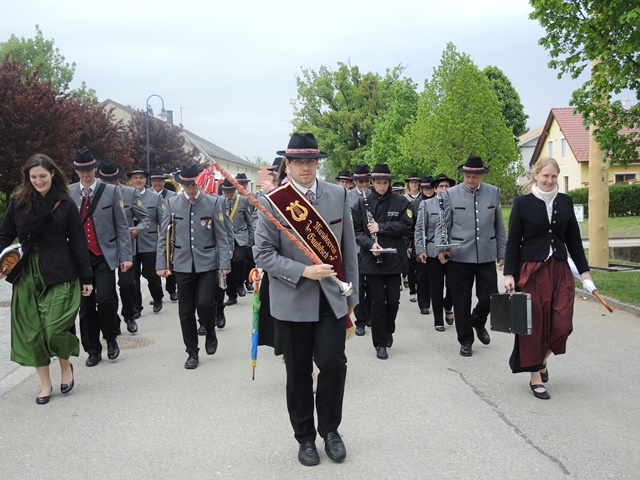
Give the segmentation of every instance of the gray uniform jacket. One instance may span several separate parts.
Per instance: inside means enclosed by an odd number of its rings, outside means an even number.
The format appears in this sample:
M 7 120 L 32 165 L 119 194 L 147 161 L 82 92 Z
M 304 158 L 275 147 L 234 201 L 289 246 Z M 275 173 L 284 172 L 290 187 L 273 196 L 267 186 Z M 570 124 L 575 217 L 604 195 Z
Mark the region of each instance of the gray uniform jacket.
M 234 214 L 233 219 L 230 219 L 232 224 L 234 239 L 239 246 L 245 246 L 253 243 L 253 228 L 251 220 L 251 209 L 248 207 L 251 205 L 248 199 L 237 193 L 229 202 L 224 196 L 221 197 L 226 215 L 229 216 L 232 212 L 237 197 L 238 199 L 238 205 Z
M 256 265 L 268 272 L 270 281 L 269 291 L 272 316 L 280 320 L 299 322 L 312 322 L 319 321 L 320 290 L 321 288 L 336 317 L 341 318 L 347 314 L 348 306 L 355 306 L 358 302 L 358 264 L 355 238 L 349 203 L 344 187 L 318 181 L 315 200 L 313 205 L 334 233 L 341 248 L 343 270 L 347 281 L 352 283 L 354 290 L 349 297 L 342 296 L 336 284 L 329 278 L 318 281 L 301 277 L 305 267 L 312 264 L 311 260 L 264 215 L 260 214 L 256 231 L 253 252 Z M 288 225 L 287 221 L 277 213 L 267 198 L 260 198 L 260 203 L 284 225 Z
M 171 213 L 175 214 L 175 226 L 174 271 L 182 273 L 197 273 L 223 269 L 230 269 L 230 247 L 225 225 L 224 215 L 219 197 L 206 195 L 200 192 L 196 198 L 196 202 L 191 206 L 187 197 L 182 193 L 165 200 L 165 211 L 158 240 L 156 264 L 157 271 L 167 269 L 165 253 L 166 245 L 166 232 L 171 219 Z
M 426 252 L 427 256 L 433 258 L 437 256 L 436 251 L 436 244 L 442 244 L 441 236 L 437 238 L 441 240 L 436 240 L 436 232 L 436 228 L 440 220 L 440 209 L 437 197 L 434 197 L 421 201 L 417 215 L 414 234 L 414 243 L 416 256 Z
M 354 187 L 354 188 L 348 191 L 347 196 L 349 200 L 350 206 L 353 209 L 358 202 L 362 197 L 362 193 L 360 191 L 357 187 Z
M 165 207 L 161 195 L 150 189 L 146 188 L 140 195 L 144 206 L 147 211 L 150 223 L 148 229 L 137 236 L 137 249 L 138 253 L 149 253 L 157 251 L 158 233 L 158 228 L 162 225 L 163 215 Z
M 120 184 L 118 186 L 121 191 L 121 193 L 124 203 L 124 208 L 130 230 L 136 230 L 138 235 L 147 230 L 149 226 L 149 216 L 146 209 L 144 207 L 138 190 L 132 187 Z M 135 238 L 131 238 L 132 252 L 134 256 L 137 252 L 137 243 Z
M 124 209 L 124 204 L 120 189 L 113 185 L 105 184 L 105 188 L 94 211 L 92 216 L 98 243 L 107 263 L 112 270 L 118 268 L 120 262 L 132 262 L 132 251 L 127 220 Z M 78 182 L 69 186 L 71 195 L 79 210 L 82 204 L 82 185 Z M 90 202 L 92 201 L 95 194 L 95 190 L 91 193 Z M 97 181 L 95 185 L 100 185 Z
M 445 220 L 448 230 L 449 243 L 461 245 L 450 249 L 451 260 L 464 263 L 485 263 L 505 258 L 506 244 L 506 234 L 500 207 L 501 195 L 499 188 L 485 183 L 480 183 L 478 192 L 474 194 L 466 184 L 462 183 L 444 191 L 442 195 Z M 435 238 L 442 238 L 442 229 L 439 222 L 435 234 Z M 446 249 L 436 247 L 436 252 L 440 253 Z

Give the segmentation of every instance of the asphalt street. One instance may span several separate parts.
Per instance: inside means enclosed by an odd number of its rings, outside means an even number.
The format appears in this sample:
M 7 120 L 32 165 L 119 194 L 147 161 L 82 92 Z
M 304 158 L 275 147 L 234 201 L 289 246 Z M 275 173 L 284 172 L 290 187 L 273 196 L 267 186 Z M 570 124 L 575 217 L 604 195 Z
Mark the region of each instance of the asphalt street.
M 304 467 L 297 462 L 297 447 L 286 412 L 284 364 L 271 348 L 260 347 L 255 381 L 251 381 L 250 354 L 251 318 L 251 293 L 227 310 L 227 327 L 218 332 L 219 348 L 215 356 L 206 356 L 201 336 L 200 366 L 195 370 L 184 370 L 185 355 L 177 315 L 177 304 L 167 302 L 159 315 L 145 307 L 138 334 L 120 336 L 121 354 L 115 362 L 105 359 L 93 369 L 85 366 L 86 353 L 74 360 L 76 388 L 63 398 L 57 361 L 52 364 L 54 391 L 50 403 L 41 407 L 34 402 L 40 386 L 35 370 L 9 363 L 9 284 L 0 281 L 0 477 L 4 479 L 210 479 L 392 479 L 637 479 L 640 471 L 640 382 L 635 367 L 639 365 L 640 316 L 632 311 L 607 312 L 599 303 L 577 296 L 573 330 L 566 355 L 549 359 L 549 401 L 536 400 L 529 389 L 527 374 L 513 375 L 507 365 L 514 338 L 508 334 L 494 332 L 489 347 L 476 341 L 471 359 L 459 356 L 454 326 L 441 333 L 434 331 L 432 315 L 422 315 L 403 290 L 394 344 L 386 361 L 377 360 L 369 329 L 365 337 L 355 337 L 347 342 L 348 368 L 343 421 L 340 430 L 349 454 L 342 464 L 333 463 L 324 452 L 319 438 L 320 466 Z

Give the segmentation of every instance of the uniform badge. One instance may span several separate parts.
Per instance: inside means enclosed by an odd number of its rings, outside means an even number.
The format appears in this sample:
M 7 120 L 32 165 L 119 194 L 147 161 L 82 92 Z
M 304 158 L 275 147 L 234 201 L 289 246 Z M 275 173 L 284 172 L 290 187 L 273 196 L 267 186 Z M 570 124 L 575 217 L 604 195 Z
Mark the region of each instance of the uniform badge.
M 124 208 L 124 203 L 122 199 L 119 201 L 119 205 L 123 210 Z
M 143 207 L 143 204 L 141 200 L 139 199 L 137 200 L 136 201 L 136 205 L 141 208 Z
M 411 219 L 413 216 L 412 210 L 409 208 L 405 211 L 407 212 L 407 216 Z
M 204 227 L 207 223 L 207 221 L 205 220 L 201 220 L 201 226 L 202 226 Z
M 218 214 L 218 218 L 220 222 L 224 222 L 224 217 L 222 212 L 219 212 Z
M 165 210 L 166 206 L 165 208 L 165 205 L 163 201 L 161 204 L 161 209 L 164 210 Z

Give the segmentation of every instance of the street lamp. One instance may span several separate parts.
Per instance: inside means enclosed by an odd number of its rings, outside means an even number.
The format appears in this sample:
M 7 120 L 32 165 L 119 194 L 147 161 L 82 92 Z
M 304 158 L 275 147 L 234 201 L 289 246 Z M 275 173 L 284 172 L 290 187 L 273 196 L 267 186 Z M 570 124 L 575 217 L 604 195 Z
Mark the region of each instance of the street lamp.
M 150 169 L 150 159 L 149 136 L 149 109 L 150 111 L 149 100 L 153 97 L 157 97 L 161 100 L 162 104 L 161 112 L 158 116 L 163 120 L 167 119 L 167 114 L 165 110 L 164 101 L 161 96 L 156 94 L 152 94 L 147 98 L 146 103 L 145 117 L 146 129 L 146 153 L 147 167 L 147 171 L 150 177 L 151 172 Z M 147 187 L 150 187 L 150 179 L 148 176 L 147 183 Z

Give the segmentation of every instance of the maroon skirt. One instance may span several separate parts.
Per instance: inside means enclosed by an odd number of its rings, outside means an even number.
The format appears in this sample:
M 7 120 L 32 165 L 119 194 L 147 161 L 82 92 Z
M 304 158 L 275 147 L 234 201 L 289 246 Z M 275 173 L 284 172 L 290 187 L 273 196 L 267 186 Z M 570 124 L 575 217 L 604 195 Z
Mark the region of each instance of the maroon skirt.
M 543 262 L 524 262 L 521 268 L 517 290 L 531 294 L 532 333 L 528 335 L 515 335 L 514 347 L 509 363 L 513 373 L 539 371 L 543 366 L 546 353 L 550 350 L 556 355 L 565 354 L 567 339 L 573 329 L 572 322 L 575 294 L 575 286 L 572 274 L 567 261 L 557 260 L 553 256 Z

